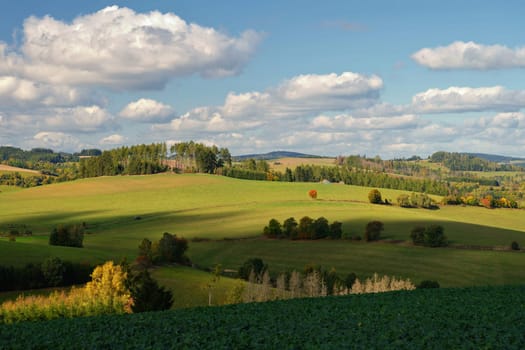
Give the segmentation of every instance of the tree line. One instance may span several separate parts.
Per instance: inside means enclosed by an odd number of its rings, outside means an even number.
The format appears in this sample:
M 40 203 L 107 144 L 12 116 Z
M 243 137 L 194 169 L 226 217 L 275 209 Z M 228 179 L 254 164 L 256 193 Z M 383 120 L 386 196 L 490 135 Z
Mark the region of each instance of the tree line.
M 99 155 L 80 159 L 79 168 L 79 177 L 84 178 L 102 176 L 129 175 L 137 175 L 154 174 L 166 171 L 167 169 L 165 162 L 167 155 L 167 147 L 165 143 L 153 143 L 148 145 L 144 144 L 133 146 L 126 146 L 110 150 L 104 151 Z
M 522 167 L 514 166 L 510 164 L 501 164 L 483 159 L 470 154 L 439 151 L 431 155 L 429 159 L 432 162 L 437 163 L 441 163 L 452 171 L 523 171 Z

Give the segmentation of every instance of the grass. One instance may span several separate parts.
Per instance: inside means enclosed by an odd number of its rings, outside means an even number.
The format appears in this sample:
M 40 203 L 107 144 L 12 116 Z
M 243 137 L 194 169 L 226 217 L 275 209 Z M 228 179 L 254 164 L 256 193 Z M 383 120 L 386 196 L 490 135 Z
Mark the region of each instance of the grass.
M 212 305 L 223 305 L 227 303 L 228 294 L 239 281 L 226 277 L 222 277 L 215 283 L 212 282 L 213 274 L 192 268 L 176 266 L 178 267 L 163 267 L 157 268 L 152 271 L 152 275 L 159 283 L 172 291 L 174 295 L 174 302 L 172 309 L 202 306 L 208 306 L 208 286 L 212 285 Z
M 338 271 L 368 274 L 375 272 L 401 275 L 415 279 L 434 278 L 448 285 L 494 284 L 507 283 L 524 276 L 517 271 L 524 264 L 523 255 L 504 252 L 487 252 L 445 249 L 433 249 L 387 244 L 358 245 L 346 242 L 294 242 L 257 240 L 234 242 L 220 240 L 227 238 L 260 237 L 263 228 L 272 217 L 282 221 L 291 216 L 298 219 L 306 215 L 315 218 L 323 215 L 330 221 L 342 221 L 344 231 L 362 235 L 367 221 L 380 220 L 385 224 L 384 239 L 407 240 L 412 227 L 419 224 L 441 224 L 453 244 L 472 245 L 509 246 L 512 241 L 525 242 L 525 214 L 520 210 L 446 206 L 438 210 L 411 209 L 369 204 L 367 197 L 370 188 L 333 184 L 265 182 L 241 180 L 209 175 L 185 175 L 162 174 L 149 176 L 103 177 L 56 184 L 27 189 L 19 189 L 0 192 L 0 232 L 9 224 L 28 225 L 33 232 L 33 237 L 18 237 L 16 242 L 8 242 L 5 237 L 0 240 L 0 264 L 21 266 L 28 262 L 40 262 L 53 255 L 69 261 L 98 263 L 108 260 L 118 261 L 125 256 L 130 261 L 136 257 L 138 245 L 145 236 L 155 242 L 166 231 L 191 239 L 196 237 L 214 239 L 220 242 L 197 243 L 191 242 L 189 252 L 193 262 L 207 266 L 216 262 L 235 269 L 246 259 L 260 254 L 274 269 L 301 268 L 310 262 L 336 267 Z M 89 233 L 85 235 L 84 249 L 48 246 L 48 234 L 54 225 L 87 222 Z M 384 198 L 395 199 L 402 191 L 381 189 Z M 316 188 L 319 200 L 309 199 L 307 191 Z
M 249 240 L 220 241 L 193 243 L 189 252 L 190 258 L 206 267 L 221 263 L 225 269 L 238 269 L 248 258 L 259 257 L 269 265 L 270 271 L 274 274 L 294 269 L 302 271 L 307 264 L 320 265 L 328 269 L 334 268 L 341 277 L 345 277 L 348 273 L 354 272 L 361 278 L 371 276 L 374 272 L 411 279 L 416 284 L 423 280 L 437 280 L 443 287 L 454 287 L 478 285 L 493 285 L 522 283 L 525 279 L 525 253 L 481 251 L 445 248 L 428 248 L 407 246 L 402 244 L 372 243 L 345 241 L 295 241 L 256 239 Z

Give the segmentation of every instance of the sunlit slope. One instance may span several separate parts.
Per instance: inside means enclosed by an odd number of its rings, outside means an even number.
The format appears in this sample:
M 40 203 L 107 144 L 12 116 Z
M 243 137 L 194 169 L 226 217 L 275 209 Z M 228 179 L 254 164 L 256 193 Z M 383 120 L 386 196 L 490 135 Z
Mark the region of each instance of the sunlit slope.
M 189 238 L 195 237 L 216 239 L 258 236 L 271 217 L 281 221 L 293 215 L 297 220 L 306 215 L 313 217 L 325 216 L 329 221 L 343 221 L 343 230 L 362 236 L 364 225 L 371 220 L 382 220 L 385 224 L 384 238 L 406 240 L 412 227 L 417 224 L 438 223 L 444 225 L 447 236 L 455 244 L 508 246 L 512 240 L 525 241 L 525 217 L 522 210 L 446 207 L 437 210 L 405 209 L 394 206 L 370 205 L 366 199 L 370 188 L 330 184 L 263 182 L 242 180 L 210 175 L 185 175 L 163 174 L 150 176 L 124 176 L 87 179 L 15 191 L 0 191 L 0 231 L 10 224 L 26 224 L 33 230 L 34 237 L 19 238 L 13 243 L 0 238 L 0 250 L 10 249 L 11 254 L 0 254 L 0 262 L 27 260 L 14 252 L 24 252 L 23 256 L 46 257 L 65 249 L 69 252 L 71 248 L 48 247 L 47 236 L 54 225 L 87 222 L 89 234 L 85 235 L 85 247 L 70 254 L 81 260 L 92 255 L 104 259 L 108 257 L 135 256 L 138 245 L 144 236 L 156 241 L 166 231 Z M 383 197 L 393 200 L 403 191 L 381 189 Z M 319 192 L 318 200 L 309 199 L 307 193 L 311 188 Z M 8 243 L 18 247 L 7 248 Z

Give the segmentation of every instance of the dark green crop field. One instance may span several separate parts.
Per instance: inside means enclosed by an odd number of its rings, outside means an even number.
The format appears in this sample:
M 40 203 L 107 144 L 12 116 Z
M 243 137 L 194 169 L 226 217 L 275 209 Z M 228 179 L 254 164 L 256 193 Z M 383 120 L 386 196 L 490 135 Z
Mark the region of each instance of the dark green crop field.
M 414 291 L 311 299 L 300 299 L 254 304 L 246 304 L 209 308 L 201 308 L 129 315 L 70 319 L 0 326 L 0 348 L 7 349 L 227 349 L 235 348 L 254 349 L 432 349 L 523 349 L 525 345 L 525 286 L 506 286 L 456 289 L 418 290 Z

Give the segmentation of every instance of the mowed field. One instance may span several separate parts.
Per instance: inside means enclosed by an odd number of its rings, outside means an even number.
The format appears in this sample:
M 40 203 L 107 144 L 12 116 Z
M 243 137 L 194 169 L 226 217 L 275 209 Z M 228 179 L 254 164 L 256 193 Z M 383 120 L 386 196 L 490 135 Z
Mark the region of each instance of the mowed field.
M 288 157 L 280 158 L 268 161 L 272 170 L 283 172 L 288 168 L 293 171 L 297 166 L 307 165 L 324 166 L 335 166 L 335 158 L 304 158 Z
M 37 175 L 41 173 L 39 171 L 21 168 L 0 164 L 0 175 L 3 174 L 17 172 L 21 174 L 19 175 L 26 176 Z
M 413 278 L 416 282 L 422 279 L 436 279 L 447 286 L 517 283 L 525 281 L 525 254 L 521 253 L 444 248 L 436 249 L 413 247 L 409 242 L 391 243 L 370 243 L 343 241 L 289 242 L 260 238 L 262 229 L 272 217 L 281 221 L 293 215 L 297 220 L 306 215 L 315 218 L 323 215 L 330 221 L 341 220 L 345 232 L 362 235 L 367 221 L 380 220 L 385 224 L 384 239 L 407 242 L 410 230 L 416 225 L 442 224 L 451 242 L 457 245 L 508 246 L 512 240 L 525 244 L 525 217 L 523 210 L 473 208 L 469 207 L 443 207 L 439 210 L 405 209 L 394 206 L 371 205 L 366 201 L 369 188 L 330 184 L 264 182 L 242 180 L 210 175 L 186 175 L 162 174 L 149 176 L 104 177 L 50 185 L 35 188 L 0 192 L 0 231 L 13 224 L 26 224 L 33 230 L 33 237 L 18 237 L 15 243 L 0 238 L 0 265 L 22 265 L 28 262 L 38 262 L 50 256 L 58 256 L 69 261 L 100 262 L 107 260 L 134 259 L 138 246 L 144 237 L 157 241 L 165 231 L 189 238 L 208 238 L 212 242 L 191 242 L 188 254 L 194 263 L 206 268 L 220 262 L 224 267 L 236 269 L 246 258 L 262 257 L 274 272 L 302 268 L 307 264 L 319 264 L 327 268 L 334 267 L 343 274 L 352 271 L 363 277 L 375 272 Z M 48 246 L 48 234 L 56 224 L 83 223 L 89 225 L 82 249 Z M 381 190 L 383 196 L 394 200 L 403 191 Z M 311 200 L 306 193 L 311 189 L 319 191 L 318 200 Z M 170 279 L 170 271 L 161 274 L 166 281 Z

